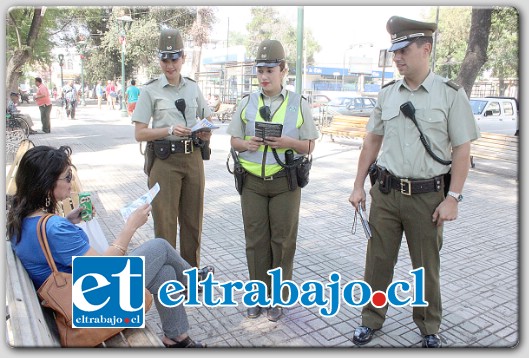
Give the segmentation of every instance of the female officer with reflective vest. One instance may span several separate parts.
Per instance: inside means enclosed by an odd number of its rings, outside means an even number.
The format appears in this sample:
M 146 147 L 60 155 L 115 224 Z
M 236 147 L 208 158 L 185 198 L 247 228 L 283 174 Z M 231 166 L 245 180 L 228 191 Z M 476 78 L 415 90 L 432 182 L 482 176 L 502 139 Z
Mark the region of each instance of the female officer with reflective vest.
M 268 295 L 272 295 L 270 286 L 271 278 L 266 271 L 281 267 L 284 280 L 292 280 L 292 274 L 298 227 L 301 190 L 298 186 L 290 187 L 287 172 L 276 160 L 272 150 L 275 150 L 280 161 L 285 164 L 285 151 L 292 150 L 295 156 L 311 153 L 314 149 L 315 139 L 319 137 L 308 102 L 297 93 L 286 90 L 283 86 L 284 79 L 288 72 L 284 49 L 278 40 L 264 40 L 259 46 L 256 58 L 257 77 L 261 89 L 242 99 L 228 128 L 228 132 L 231 136 L 231 145 L 239 154 L 239 159 L 246 172 L 241 197 L 241 203 L 246 243 L 246 253 L 250 279 L 263 281 L 268 286 Z M 283 125 L 281 136 L 265 137 L 256 136 L 255 126 L 260 122 L 271 122 Z M 283 314 L 282 306 L 268 307 L 267 316 L 270 321 L 277 321 Z M 248 308 L 248 318 L 257 318 L 265 307 L 256 306 Z M 281 295 L 285 301 L 289 293 L 284 289 Z

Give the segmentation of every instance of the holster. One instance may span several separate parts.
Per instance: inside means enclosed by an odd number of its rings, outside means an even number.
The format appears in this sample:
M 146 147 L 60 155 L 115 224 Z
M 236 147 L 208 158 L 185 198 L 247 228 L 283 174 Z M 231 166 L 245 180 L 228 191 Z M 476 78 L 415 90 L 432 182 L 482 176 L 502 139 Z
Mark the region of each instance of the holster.
M 292 167 L 286 168 L 285 168 L 287 176 L 288 186 L 290 191 L 295 191 L 298 187 L 298 186 L 297 165 Z
M 378 176 L 378 168 L 376 164 L 376 161 L 369 166 L 368 173 L 372 187 L 376 183 Z
M 444 192 L 445 198 L 448 194 L 449 188 L 450 188 L 451 178 L 451 171 L 450 171 L 445 174 L 444 175 L 443 179 L 444 183 Z
M 148 176 L 149 176 L 154 162 L 154 156 L 155 158 L 154 151 L 154 146 L 152 141 L 148 141 L 144 152 L 144 173 Z
M 242 195 L 243 187 L 245 179 L 245 178 L 247 174 L 245 170 L 240 163 L 236 163 L 234 166 L 234 175 L 235 185 L 237 192 L 241 195 Z
M 390 180 L 390 175 L 389 171 L 385 168 L 377 166 L 377 171 L 378 175 L 377 176 L 377 180 L 379 183 L 379 189 L 383 194 L 387 194 L 391 191 Z
M 209 144 L 210 144 L 210 141 L 205 141 L 197 137 L 196 136 L 193 132 L 192 137 L 193 143 L 200 148 L 201 152 L 202 159 L 204 160 L 208 160 L 210 159 L 211 151 Z
M 295 166 L 297 178 L 297 183 L 299 187 L 304 188 L 309 182 L 309 176 L 312 164 L 312 157 L 308 158 L 307 156 L 304 156 L 297 159 L 297 165 Z

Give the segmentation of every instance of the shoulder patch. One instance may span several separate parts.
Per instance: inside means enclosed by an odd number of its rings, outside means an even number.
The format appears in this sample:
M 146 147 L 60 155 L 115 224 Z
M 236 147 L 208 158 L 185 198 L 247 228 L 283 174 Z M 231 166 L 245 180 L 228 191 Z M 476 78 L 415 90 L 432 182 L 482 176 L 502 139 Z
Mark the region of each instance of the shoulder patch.
M 153 83 L 153 82 L 158 80 L 158 78 L 154 78 L 147 81 L 147 82 L 143 84 L 145 86 L 150 84 Z
M 186 78 L 188 80 L 192 81 L 193 82 L 197 82 L 195 80 L 189 77 L 183 77 Z
M 393 80 L 388 83 L 383 85 L 382 88 L 384 88 L 388 86 L 392 85 L 396 83 L 396 80 Z
M 460 89 L 461 87 L 460 85 L 455 82 L 451 80 L 448 80 L 448 81 L 444 83 L 446 84 L 450 87 L 456 90 L 456 91 Z

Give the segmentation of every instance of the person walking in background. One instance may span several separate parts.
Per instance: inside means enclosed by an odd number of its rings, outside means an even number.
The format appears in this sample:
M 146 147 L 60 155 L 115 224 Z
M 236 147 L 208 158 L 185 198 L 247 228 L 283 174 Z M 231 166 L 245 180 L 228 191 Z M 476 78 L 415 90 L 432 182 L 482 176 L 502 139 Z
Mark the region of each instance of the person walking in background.
M 433 348 L 441 347 L 442 343 L 438 334 L 442 318 L 440 279 L 440 252 L 443 242 L 443 223 L 457 219 L 458 206 L 462 199 L 461 193 L 469 171 L 470 155 L 470 142 L 480 136 L 465 90 L 453 82 L 433 73 L 430 69 L 430 57 L 432 49 L 432 37 L 437 27 L 435 23 L 427 23 L 394 16 L 387 23 L 387 30 L 391 36 L 392 44 L 389 50 L 394 53 L 393 61 L 403 78 L 389 83 L 380 91 L 377 103 L 367 125 L 368 133 L 364 140 L 359 159 L 356 178 L 349 200 L 356 209 L 361 205 L 365 210 L 366 196 L 364 183 L 371 166 L 376 180 L 370 191 L 372 199 L 369 216 L 372 238 L 368 241 L 364 278 L 373 291 L 385 292 L 392 280 L 402 238 L 405 232 L 413 269 L 424 268 L 424 296 L 428 306 L 413 307 L 413 319 L 422 336 L 422 347 Z M 362 308 L 362 324 L 355 329 L 352 341 L 357 345 L 363 345 L 371 341 L 375 332 L 383 327 L 389 305 L 376 307 L 369 303 Z M 447 174 L 451 170 L 451 180 L 447 183 Z M 421 141 L 421 130 L 427 140 Z
M 210 119 L 211 112 L 196 82 L 180 74 L 185 60 L 184 45 L 180 32 L 175 29 L 162 29 L 159 40 L 159 64 L 163 73 L 157 78 L 146 83 L 143 87 L 131 119 L 135 126 L 135 140 L 153 142 L 156 155 L 148 175 L 148 183 L 149 189 L 159 182 L 160 192 L 152 202 L 155 235 L 166 240 L 175 248 L 178 228 L 180 225 L 180 254 L 191 266 L 198 267 L 200 262 L 200 251 L 202 228 L 205 179 L 203 159 L 200 148 L 204 141 L 210 141 L 211 132 L 201 130 L 192 138 L 191 127 L 197 123 L 197 117 Z M 152 128 L 148 127 L 152 118 Z
M 63 87 L 63 96 L 67 118 L 69 117 L 73 120 L 75 118 L 77 103 L 77 91 L 75 88 L 73 79 Z
M 265 282 L 271 295 L 271 278 L 266 271 L 281 267 L 284 280 L 292 280 L 293 266 L 298 230 L 301 190 L 300 186 L 289 184 L 289 174 L 277 161 L 272 153 L 274 149 L 283 163 L 287 162 L 284 157 L 287 149 L 293 150 L 295 154 L 309 154 L 314 150 L 315 140 L 319 137 L 308 102 L 297 93 L 286 90 L 283 86 L 283 81 L 288 72 L 284 49 L 278 40 L 265 40 L 259 45 L 255 63 L 258 81 L 262 89 L 242 99 L 239 104 L 227 131 L 231 136 L 231 145 L 239 154 L 240 161 L 246 172 L 241 197 L 241 204 L 246 244 L 246 255 L 250 279 Z M 266 121 L 283 124 L 282 136 L 263 138 L 256 136 L 255 124 Z M 267 316 L 270 321 L 277 321 L 283 314 L 283 307 L 273 306 L 268 309 Z M 265 307 L 256 306 L 248 308 L 247 313 L 248 318 L 257 318 Z M 285 301 L 288 296 L 288 290 L 274 294 L 281 295 Z
M 136 106 L 137 101 L 140 94 L 140 91 L 138 87 L 136 87 L 136 82 L 133 78 L 130 83 L 131 84 L 127 89 L 125 93 L 125 101 L 127 105 L 127 111 L 129 116 L 131 116 Z
M 41 115 L 42 129 L 44 133 L 51 133 L 51 128 L 50 117 L 52 108 L 52 104 L 49 91 L 47 87 L 43 83 L 41 77 L 35 77 L 35 84 L 37 87 L 37 91 L 34 97 L 36 102 L 39 107 L 40 115 Z
M 96 95 L 97 99 L 98 108 L 101 110 L 102 102 L 104 91 L 101 80 L 100 79 L 97 83 L 95 90 Z
M 115 81 L 108 80 L 107 85 L 105 89 L 106 95 L 107 105 L 107 109 L 115 109 L 116 100 L 117 96 L 116 88 L 114 82 Z

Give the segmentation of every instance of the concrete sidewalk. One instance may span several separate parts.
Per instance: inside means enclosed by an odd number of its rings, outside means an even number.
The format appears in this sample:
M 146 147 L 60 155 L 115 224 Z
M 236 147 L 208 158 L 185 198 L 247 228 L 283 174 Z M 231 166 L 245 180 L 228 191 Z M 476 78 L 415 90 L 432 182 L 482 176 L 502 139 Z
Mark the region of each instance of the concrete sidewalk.
M 478 160 L 476 168 L 471 170 L 464 191 L 465 200 L 460 204 L 459 219 L 445 225 L 441 273 L 444 315 L 440 333 L 444 347 L 514 347 L 519 339 L 519 268 L 517 167 Z M 348 200 L 354 179 L 359 152 L 357 140 L 346 140 L 331 142 L 327 136 L 316 145 L 310 183 L 303 191 L 294 275 L 294 281 L 299 284 L 310 279 L 327 283 L 331 272 L 341 273 L 343 286 L 347 281 L 362 280 L 367 241 L 361 228 L 351 233 L 354 211 Z M 52 114 L 51 134 L 34 134 L 29 138 L 37 145 L 70 145 L 73 150 L 73 162 L 77 166 L 84 190 L 93 192 L 100 222 L 110 242 L 124 225 L 118 209 L 147 192 L 146 177 L 143 171 L 143 159 L 133 135 L 134 129 L 128 118 L 122 118 L 119 110 L 100 110 L 90 104 L 78 109 L 77 120 L 58 119 Z M 351 340 L 354 329 L 361 322 L 360 309 L 347 306 L 343 301 L 340 310 L 333 318 L 323 318 L 316 308 L 305 308 L 298 305 L 286 310 L 286 315 L 276 323 L 268 321 L 265 316 L 252 320 L 245 318 L 245 306 L 225 308 L 188 308 L 192 337 L 207 343 L 209 347 L 355 347 Z M 232 176 L 227 172 L 225 164 L 229 149 L 229 137 L 225 132 L 227 124 L 218 124 L 222 127 L 215 131 L 211 143 L 211 160 L 205 161 L 206 185 L 201 265 L 214 265 L 216 269 L 215 280 L 222 282 L 233 280 L 248 280 L 243 229 L 239 199 Z M 389 308 L 386 324 L 366 347 L 421 347 L 421 337 L 411 317 L 409 308 Z M 409 281 L 411 264 L 404 239 L 394 278 Z M 153 227 L 151 220 L 135 234 L 133 246 L 152 238 Z M 36 129 L 41 130 L 38 109 L 25 105 L 21 110 L 32 115 Z M 154 309 L 149 312 L 149 319 L 159 320 Z M 242 295 L 237 293 L 234 298 L 239 301 Z

